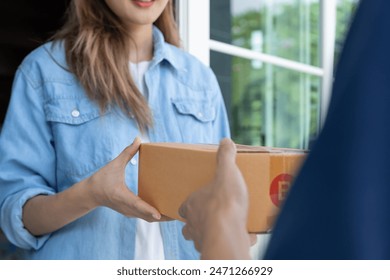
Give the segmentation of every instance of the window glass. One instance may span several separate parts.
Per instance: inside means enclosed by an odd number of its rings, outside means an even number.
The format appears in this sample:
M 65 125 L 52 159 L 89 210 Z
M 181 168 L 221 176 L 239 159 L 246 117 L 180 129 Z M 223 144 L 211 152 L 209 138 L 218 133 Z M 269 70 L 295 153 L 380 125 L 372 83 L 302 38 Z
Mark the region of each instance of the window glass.
M 210 17 L 211 23 L 211 39 L 220 41 L 253 50 L 316 66 L 320 65 L 319 50 L 319 38 L 320 30 L 319 19 L 320 7 L 319 0 L 275 0 L 271 1 L 259 0 L 211 0 L 211 13 Z
M 322 78 L 278 67 L 258 61 L 253 61 L 212 51 L 210 55 L 210 64 L 217 76 L 226 103 L 230 121 L 233 140 L 241 144 L 262 145 L 280 147 L 303 148 L 309 148 L 312 141 L 317 135 L 320 128 L 320 107 Z M 321 0 L 210 0 L 210 20 L 211 28 L 210 33 L 211 39 L 284 58 L 311 65 L 320 67 L 321 17 Z M 337 0 L 336 45 L 335 60 L 338 58 L 350 20 L 356 7 L 358 0 Z
M 232 130 L 232 137 L 237 143 L 253 145 L 262 145 L 278 147 L 307 148 L 310 140 L 317 135 L 319 106 L 320 78 L 255 61 L 213 52 L 211 58 L 211 64 L 218 69 L 224 69 L 218 73 L 222 90 L 230 93 L 225 98 Z

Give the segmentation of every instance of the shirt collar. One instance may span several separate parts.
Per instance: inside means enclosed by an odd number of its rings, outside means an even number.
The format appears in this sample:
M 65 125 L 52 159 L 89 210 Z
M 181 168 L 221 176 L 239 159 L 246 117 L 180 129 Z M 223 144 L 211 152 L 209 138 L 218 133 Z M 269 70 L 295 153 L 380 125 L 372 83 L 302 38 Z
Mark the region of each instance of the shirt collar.
M 163 61 L 164 60 L 168 61 L 173 67 L 179 69 L 177 70 L 184 69 L 184 67 L 182 64 L 178 59 L 177 53 L 175 53 L 175 49 L 171 47 L 168 43 L 165 42 L 165 39 L 163 34 L 154 24 L 153 26 L 153 30 L 154 52 L 154 56 L 153 61 L 151 66 L 153 66 Z

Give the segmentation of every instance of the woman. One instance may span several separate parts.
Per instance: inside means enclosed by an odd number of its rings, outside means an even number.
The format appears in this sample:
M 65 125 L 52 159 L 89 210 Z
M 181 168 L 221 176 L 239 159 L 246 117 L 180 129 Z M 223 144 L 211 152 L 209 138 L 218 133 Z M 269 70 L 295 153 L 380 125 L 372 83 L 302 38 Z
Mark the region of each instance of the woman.
M 178 48 L 179 38 L 173 17 L 171 0 L 73 0 L 70 5 L 66 25 L 54 36 L 54 40 L 33 51 L 23 62 L 16 73 L 10 105 L 0 137 L 0 225 L 10 241 L 25 250 L 26 257 L 36 259 L 194 259 L 199 257 L 191 242 L 186 241 L 181 234 L 182 224 L 176 221 L 151 223 L 164 220 L 158 211 L 137 196 L 137 151 L 141 141 L 162 142 L 216 143 L 229 134 L 225 109 L 217 82 L 211 70 Z M 135 139 L 132 145 L 128 146 L 131 139 Z

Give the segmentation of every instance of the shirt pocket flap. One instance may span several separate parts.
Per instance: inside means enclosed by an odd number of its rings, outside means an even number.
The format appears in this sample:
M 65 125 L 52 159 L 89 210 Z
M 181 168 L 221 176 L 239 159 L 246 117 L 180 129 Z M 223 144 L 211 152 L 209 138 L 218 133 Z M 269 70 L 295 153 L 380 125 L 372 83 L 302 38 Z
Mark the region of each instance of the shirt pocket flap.
M 45 109 L 46 117 L 47 121 L 55 122 L 59 122 L 74 125 L 79 125 L 94 119 L 102 115 L 97 105 L 96 105 L 87 98 L 80 98 L 82 99 L 74 98 L 65 98 L 63 99 L 54 99 L 47 101 L 45 105 Z
M 172 102 L 179 113 L 183 115 L 188 115 L 192 116 L 199 121 L 204 122 L 209 122 L 214 120 L 216 115 L 215 107 L 213 105 L 210 101 L 196 100 L 184 100 L 186 101 L 178 100 L 173 100 Z

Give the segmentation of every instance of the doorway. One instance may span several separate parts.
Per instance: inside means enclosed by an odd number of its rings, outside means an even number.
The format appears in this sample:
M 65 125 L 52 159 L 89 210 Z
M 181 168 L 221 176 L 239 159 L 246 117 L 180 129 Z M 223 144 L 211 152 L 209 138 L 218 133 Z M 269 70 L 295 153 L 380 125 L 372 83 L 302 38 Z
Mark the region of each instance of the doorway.
M 17 68 L 27 54 L 50 38 L 53 34 L 62 24 L 66 8 L 70 0 L 37 0 L 33 1 L 29 0 L 15 0 L 11 1 L 0 1 L 0 131 L 7 109 L 10 97 L 13 79 Z M 12 259 L 19 258 L 15 247 L 8 242 L 2 233 L 0 228 L 0 259 Z
M 26 55 L 34 49 L 49 39 L 52 34 L 62 25 L 66 8 L 70 0 L 37 0 L 33 1 L 27 0 L 15 0 L 11 1 L 0 1 L 0 128 L 1 128 L 9 102 L 13 78 L 16 70 L 18 66 Z

